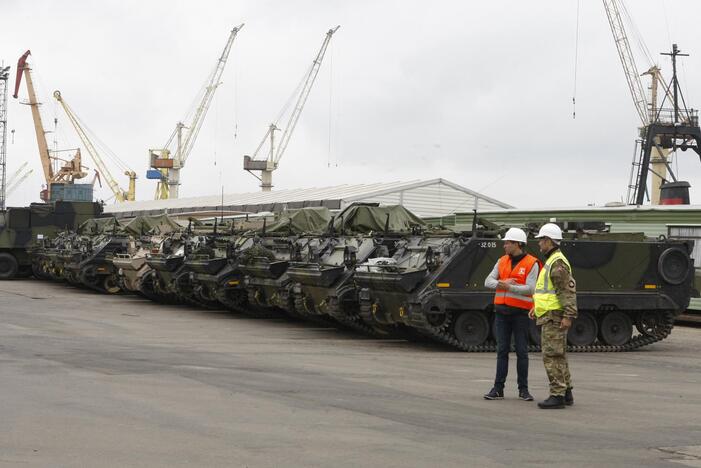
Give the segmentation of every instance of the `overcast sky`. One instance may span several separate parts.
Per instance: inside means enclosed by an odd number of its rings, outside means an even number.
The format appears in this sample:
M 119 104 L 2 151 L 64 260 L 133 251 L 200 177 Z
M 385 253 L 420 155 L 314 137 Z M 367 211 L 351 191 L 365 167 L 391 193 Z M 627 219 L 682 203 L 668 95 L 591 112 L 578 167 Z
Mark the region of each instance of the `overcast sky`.
M 56 88 L 100 140 L 139 174 L 136 199 L 152 199 L 156 182 L 145 179 L 149 148 L 163 146 L 177 121 L 184 118 L 219 56 L 233 26 L 246 23 L 235 41 L 224 75 L 197 142 L 182 174 L 181 197 L 210 194 L 259 191 L 257 179 L 242 170 L 242 155 L 252 153 L 309 66 L 329 28 L 338 25 L 310 98 L 273 181 L 277 189 L 436 178 L 441 177 L 518 207 L 599 205 L 625 197 L 638 121 L 600 0 L 580 0 L 576 119 L 572 119 L 577 1 L 327 1 L 81 1 L 1 0 L 0 59 L 12 67 L 12 88 L 17 58 L 31 48 L 31 61 L 39 91 L 46 130 L 54 130 L 53 118 L 58 117 L 58 131 L 47 136 L 51 146 L 70 149 L 80 142 L 51 94 Z M 667 58 L 656 55 L 675 42 L 691 56 L 682 60 L 680 75 L 688 104 L 701 107 L 701 37 L 698 28 L 701 6 L 698 0 L 627 1 L 637 29 L 669 77 L 672 69 Z M 29 109 L 10 97 L 8 129 L 14 129 L 14 143 L 8 143 L 8 177 L 26 160 L 35 172 L 7 201 L 11 206 L 36 201 L 43 178 Z M 701 186 L 701 163 L 691 151 L 678 155 L 679 177 Z M 648 69 L 631 30 L 639 71 Z M 117 181 L 126 188 L 126 177 L 108 160 Z M 701 187 L 692 188 L 692 201 L 701 202 Z M 105 185 L 98 194 L 106 200 L 111 195 Z M 84 164 L 94 167 L 84 150 Z M 19 100 L 28 95 L 23 83 Z

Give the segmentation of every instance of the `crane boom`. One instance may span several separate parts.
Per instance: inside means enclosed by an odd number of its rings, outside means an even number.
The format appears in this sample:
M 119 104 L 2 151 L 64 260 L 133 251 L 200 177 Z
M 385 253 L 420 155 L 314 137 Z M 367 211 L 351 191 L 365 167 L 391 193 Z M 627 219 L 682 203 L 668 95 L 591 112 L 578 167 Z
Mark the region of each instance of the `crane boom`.
M 252 156 L 244 155 L 244 161 L 243 168 L 261 181 L 261 187 L 263 191 L 270 191 L 272 187 L 272 172 L 277 169 L 279 163 L 284 154 L 310 93 L 321 66 L 324 57 L 332 36 L 341 26 L 337 26 L 328 30 L 321 46 L 309 70 L 305 76 L 294 106 L 277 147 L 275 147 L 275 131 L 279 130 L 276 122 L 270 124 L 265 135 Z M 266 159 L 258 158 L 258 154 L 267 141 L 269 141 L 269 149 Z M 251 171 L 261 171 L 261 177 L 257 176 Z
M 646 96 L 631 49 L 622 20 L 617 0 L 602 0 L 616 47 L 636 110 L 640 118 L 642 125 L 645 126 L 649 124 L 649 115 L 648 104 Z
M 215 68 L 208 82 L 201 102 L 195 113 L 186 133 L 179 153 L 180 165 L 184 165 L 191 152 L 205 118 L 207 112 L 213 99 L 216 90 L 221 83 L 221 79 L 231 49 L 238 32 L 244 27 L 243 23 L 232 29 L 228 40 L 218 60 Z
M 330 41 L 332 36 L 341 26 L 336 26 L 335 28 L 329 29 L 326 35 L 321 47 L 314 60 L 305 81 L 292 113 L 289 119 L 279 143 L 274 158 L 274 163 L 277 164 L 283 156 L 309 95 L 312 87 L 317 76 Z
M 22 77 L 24 75 L 29 99 L 27 103 L 31 109 L 39 152 L 41 162 L 45 180 L 48 188 L 54 178 L 54 173 L 45 132 L 39 108 L 40 104 L 37 99 L 31 73 L 31 69 L 26 60 L 32 51 L 28 50 L 18 59 L 17 72 L 13 97 L 17 100 Z
M 58 101 L 74 127 L 83 144 L 90 154 L 99 171 L 105 179 L 115 198 L 118 202 L 129 201 L 133 201 L 135 198 L 133 190 L 133 183 L 131 179 L 136 177 L 134 171 L 126 171 L 126 174 L 130 176 L 130 191 L 123 191 L 108 169 L 99 153 L 85 131 L 78 118 L 70 107 L 63 98 L 60 91 L 56 90 L 53 94 L 54 98 Z
M 238 32 L 244 27 L 243 23 L 231 30 L 230 35 L 213 71 L 208 79 L 202 98 L 188 127 L 179 121 L 175 129 L 162 149 L 150 150 L 151 167 L 161 172 L 156 193 L 156 199 L 178 198 L 180 181 L 180 171 L 184 166 L 194 146 L 208 110 L 211 104 L 216 90 L 221 83 L 221 78 L 232 47 Z M 175 155 L 169 149 L 175 141 L 176 146 Z

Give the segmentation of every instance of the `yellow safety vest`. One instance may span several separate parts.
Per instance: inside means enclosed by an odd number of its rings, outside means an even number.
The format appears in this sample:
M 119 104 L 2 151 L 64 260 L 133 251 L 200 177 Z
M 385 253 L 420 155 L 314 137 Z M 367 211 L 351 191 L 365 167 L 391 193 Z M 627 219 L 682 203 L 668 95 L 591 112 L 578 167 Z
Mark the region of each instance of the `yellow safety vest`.
M 562 306 L 551 283 L 550 273 L 553 263 L 558 260 L 563 260 L 571 272 L 571 267 L 568 261 L 561 251 L 557 249 L 546 261 L 539 274 L 533 296 L 535 313 L 536 317 L 541 317 L 548 312 L 554 310 L 562 310 Z

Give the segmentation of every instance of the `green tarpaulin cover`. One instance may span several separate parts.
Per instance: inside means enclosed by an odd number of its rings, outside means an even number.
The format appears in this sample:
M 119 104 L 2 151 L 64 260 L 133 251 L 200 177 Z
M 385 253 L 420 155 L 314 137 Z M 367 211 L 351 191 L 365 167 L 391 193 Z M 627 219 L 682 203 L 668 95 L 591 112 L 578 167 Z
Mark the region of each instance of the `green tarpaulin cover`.
M 416 227 L 424 227 L 425 223 L 418 217 L 401 205 L 378 206 L 358 205 L 352 205 L 336 216 L 334 223 L 334 228 L 335 232 L 358 233 L 383 232 L 387 226 L 389 232 L 409 232 Z

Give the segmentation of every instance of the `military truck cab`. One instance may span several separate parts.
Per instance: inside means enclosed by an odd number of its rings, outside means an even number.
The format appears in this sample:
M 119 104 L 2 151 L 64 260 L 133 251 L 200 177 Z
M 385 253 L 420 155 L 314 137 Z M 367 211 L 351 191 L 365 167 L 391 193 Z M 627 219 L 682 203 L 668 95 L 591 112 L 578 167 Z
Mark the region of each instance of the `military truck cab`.
M 60 230 L 69 229 L 75 229 L 79 224 L 88 219 L 98 217 L 102 212 L 102 205 L 98 203 L 86 202 L 67 202 L 60 201 L 50 204 L 32 204 L 28 207 L 12 207 L 0 213 L 0 280 L 6 280 L 21 276 L 31 276 L 31 251 L 40 244 L 43 239 L 53 236 Z

